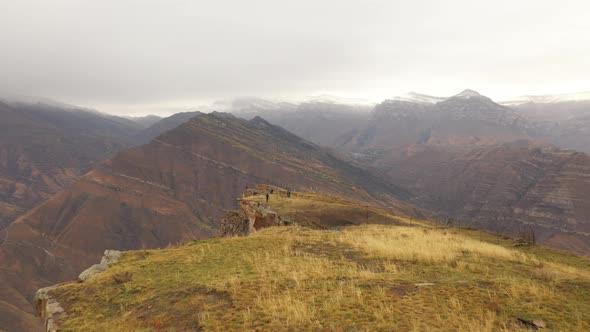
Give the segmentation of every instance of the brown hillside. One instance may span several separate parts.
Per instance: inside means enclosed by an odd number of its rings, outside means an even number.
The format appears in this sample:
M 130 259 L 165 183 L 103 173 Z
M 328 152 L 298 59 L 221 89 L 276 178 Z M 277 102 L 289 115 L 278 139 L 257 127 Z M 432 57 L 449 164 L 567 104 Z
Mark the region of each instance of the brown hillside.
M 514 235 L 521 231 L 535 231 L 538 241 L 551 246 L 590 256 L 590 210 L 588 206 L 590 159 L 586 154 L 560 151 L 553 149 L 537 147 L 529 142 L 523 142 L 467 149 L 418 145 L 411 146 L 375 161 L 373 165 L 386 171 L 391 180 L 413 193 L 412 203 L 442 214 L 444 221 L 449 217 L 476 227 Z
M 350 198 L 378 205 L 396 206 L 405 211 L 410 210 L 393 198 L 393 193 L 403 196 L 403 192 L 374 178 L 364 171 L 341 161 L 314 145 L 259 118 L 248 121 L 222 114 L 202 114 L 173 130 L 162 135 L 147 145 L 124 151 L 87 174 L 74 184 L 10 225 L 6 232 L 6 240 L 0 246 L 0 261 L 4 268 L 0 277 L 5 280 L 0 286 L 3 300 L 21 310 L 19 314 L 7 309 L 1 312 L 0 316 L 9 317 L 9 329 L 23 328 L 32 318 L 22 312 L 33 312 L 27 301 L 31 300 L 35 290 L 43 286 L 74 278 L 81 270 L 97 260 L 105 249 L 123 249 L 156 248 L 189 240 L 210 237 L 217 231 L 217 223 L 227 209 L 235 208 L 235 199 L 245 187 L 261 182 L 287 185 L 295 189 L 311 189 L 340 194 Z
M 130 134 L 139 129 L 134 123 L 118 118 L 82 110 L 66 109 L 40 104 L 33 105 L 23 104 L 7 104 L 0 102 L 0 230 L 5 227 L 17 216 L 27 211 L 59 190 L 71 184 L 100 161 L 124 147 L 129 142 Z

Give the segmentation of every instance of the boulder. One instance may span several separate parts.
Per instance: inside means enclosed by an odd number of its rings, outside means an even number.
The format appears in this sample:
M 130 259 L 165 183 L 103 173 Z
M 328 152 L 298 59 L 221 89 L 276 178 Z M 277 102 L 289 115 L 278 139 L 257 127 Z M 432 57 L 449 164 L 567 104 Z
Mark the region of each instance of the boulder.
M 85 281 L 103 272 L 108 269 L 108 264 L 104 264 L 100 263 L 102 264 L 95 264 L 93 265 L 89 268 L 85 270 L 78 276 L 78 280 L 81 281 Z
M 534 330 L 543 329 L 547 327 L 546 323 L 541 319 L 530 319 L 518 318 L 518 320 L 521 324 Z
M 116 250 L 105 250 L 105 251 L 101 260 L 101 264 L 105 264 L 109 265 L 110 264 L 115 263 L 120 260 L 121 256 L 122 256 L 123 252 Z
M 52 291 L 61 285 L 56 285 L 39 289 L 36 293 L 34 299 L 39 314 L 45 326 L 45 331 L 50 332 L 56 332 L 60 330 L 59 321 L 68 315 L 60 304 L 51 295 Z M 122 255 L 122 251 L 112 250 L 106 250 L 103 255 L 100 264 L 95 264 L 81 273 L 78 277 L 79 281 L 85 281 L 103 272 L 108 269 L 110 265 L 118 261 Z
M 109 265 L 114 263 L 118 261 L 122 255 L 122 251 L 112 250 L 105 250 L 102 258 L 100 263 L 96 264 L 85 270 L 78 276 L 78 280 L 85 281 L 92 278 L 108 269 Z

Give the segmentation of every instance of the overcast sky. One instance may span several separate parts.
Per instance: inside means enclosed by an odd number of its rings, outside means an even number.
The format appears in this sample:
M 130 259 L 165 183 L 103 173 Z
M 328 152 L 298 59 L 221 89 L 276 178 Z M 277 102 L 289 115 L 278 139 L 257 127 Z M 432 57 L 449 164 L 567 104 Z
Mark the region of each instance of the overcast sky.
M 294 0 L 194 0 L 190 1 L 160 0 L 0 0 L 0 91 L 50 98 L 120 114 L 169 113 L 217 100 L 241 96 L 295 99 L 316 94 L 329 94 L 377 101 L 409 91 L 446 96 L 470 87 L 497 100 L 525 94 L 565 93 L 590 90 L 590 0 L 538 0 L 411 0 L 406 1 Z

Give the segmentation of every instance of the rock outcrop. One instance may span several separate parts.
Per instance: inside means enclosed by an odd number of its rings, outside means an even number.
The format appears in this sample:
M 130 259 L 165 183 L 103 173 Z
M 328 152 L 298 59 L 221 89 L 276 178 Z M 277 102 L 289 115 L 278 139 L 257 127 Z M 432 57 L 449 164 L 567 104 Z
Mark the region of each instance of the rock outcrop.
M 59 287 L 59 285 L 56 285 L 44 288 L 37 291 L 34 299 L 37 305 L 40 317 L 44 324 L 45 331 L 50 332 L 55 332 L 59 330 L 58 320 L 65 317 L 66 314 L 60 303 L 54 298 L 51 297 L 51 291 Z
M 223 237 L 230 236 L 243 236 L 249 234 L 249 220 L 243 211 L 239 210 L 234 210 L 229 212 L 221 219 L 221 225 L 219 234 Z
M 220 233 L 221 236 L 241 236 L 250 234 L 267 227 L 278 226 L 293 225 L 294 223 L 287 219 L 282 217 L 277 213 L 270 209 L 269 205 L 252 200 L 243 199 L 239 199 L 240 210 L 229 211 L 222 219 Z
M 56 332 L 60 330 L 60 326 L 59 321 L 67 316 L 67 314 L 59 302 L 51 295 L 52 291 L 58 288 L 62 284 L 59 284 L 39 289 L 36 293 L 34 299 L 39 314 L 43 323 L 46 332 Z M 96 264 L 81 273 L 77 280 L 83 282 L 92 278 L 108 269 L 110 265 L 118 261 L 121 257 L 123 253 L 121 251 L 113 250 L 105 250 L 104 254 L 101 260 L 100 264 Z
M 78 281 L 84 281 L 88 280 L 105 271 L 109 268 L 110 264 L 117 262 L 120 258 L 122 254 L 122 251 L 112 250 L 106 250 L 99 264 L 96 264 L 85 270 L 78 276 Z

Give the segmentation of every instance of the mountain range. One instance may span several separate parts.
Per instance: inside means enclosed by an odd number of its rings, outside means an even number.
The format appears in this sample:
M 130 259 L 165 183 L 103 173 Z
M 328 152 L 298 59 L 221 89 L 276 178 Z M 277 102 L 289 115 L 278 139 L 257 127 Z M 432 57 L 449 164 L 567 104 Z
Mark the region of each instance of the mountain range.
M 43 103 L 29 104 L 21 102 L 0 102 L 0 179 L 0 233 L 9 222 L 72 183 L 99 163 L 124 148 L 144 144 L 160 134 L 175 127 L 188 120 L 196 113 L 179 114 L 163 119 L 152 117 L 132 120 L 55 102 L 49 104 Z
M 346 111 L 331 113 L 317 108 L 311 117 L 298 109 L 273 120 L 290 130 L 319 144 L 326 145 L 344 155 L 351 161 L 372 169 L 411 193 L 410 203 L 439 214 L 439 220 L 451 220 L 471 226 L 511 235 L 530 228 L 537 233 L 539 242 L 586 255 L 590 253 L 590 234 L 588 230 L 587 191 L 590 162 L 586 154 L 573 151 L 568 144 L 563 144 L 566 137 L 587 149 L 590 144 L 583 121 L 577 118 L 571 119 L 569 128 L 576 126 L 577 130 L 568 130 L 568 136 L 562 133 L 558 121 L 549 127 L 541 115 L 535 119 L 521 107 L 502 105 L 472 90 L 467 90 L 446 99 L 414 93 L 384 101 L 369 112 L 356 112 L 354 121 Z M 313 122 L 314 132 L 322 132 L 321 140 L 305 131 L 305 121 Z M 558 106 L 571 101 L 554 97 L 551 105 Z M 347 123 L 336 130 L 331 129 L 334 123 Z M 584 114 L 582 105 L 574 114 Z M 287 122 L 285 118 L 306 120 Z M 550 108 L 549 103 L 538 106 Z
M 590 145 L 590 132 L 585 124 L 590 118 L 584 101 L 530 98 L 526 103 L 507 102 L 500 104 L 470 89 L 446 98 L 413 93 L 383 101 L 376 105 L 319 98 L 303 102 L 276 102 L 250 97 L 216 104 L 230 113 L 183 112 L 169 117 L 122 118 L 58 103 L 0 103 L 0 281 L 0 328 L 35 331 L 41 328 L 31 303 L 33 293 L 40 287 L 73 279 L 82 269 L 98 260 L 105 249 L 125 250 L 164 247 L 196 239 L 204 239 L 216 236 L 223 216 L 236 206 L 236 199 L 244 189 L 263 183 L 297 190 L 335 194 L 367 206 L 375 206 L 408 216 L 436 218 L 439 222 L 483 229 L 516 237 L 524 231 L 534 233 L 539 243 L 590 256 L 590 214 L 589 189 L 590 159 L 584 152 Z M 344 219 L 331 222 L 336 226 L 346 226 Z

